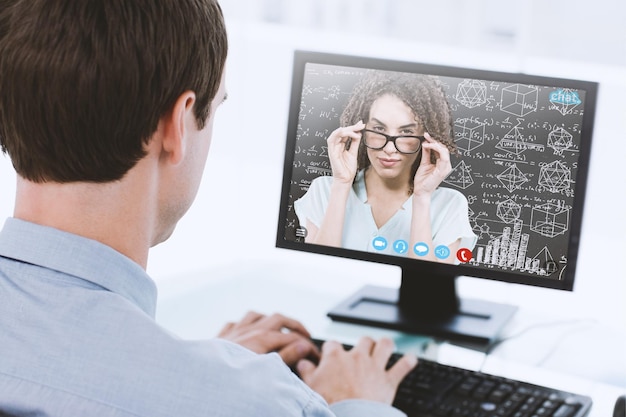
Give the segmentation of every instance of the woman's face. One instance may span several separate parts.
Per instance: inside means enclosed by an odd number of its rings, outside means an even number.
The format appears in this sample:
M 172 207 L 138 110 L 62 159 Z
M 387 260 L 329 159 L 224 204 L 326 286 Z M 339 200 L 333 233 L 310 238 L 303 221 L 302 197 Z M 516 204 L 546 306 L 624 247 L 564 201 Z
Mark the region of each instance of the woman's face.
M 386 94 L 375 100 L 371 106 L 369 119 L 366 125 L 366 129 L 377 131 L 392 136 L 406 135 L 411 136 L 420 136 L 424 134 L 423 129 L 418 122 L 414 112 L 404 102 L 394 95 Z M 367 148 L 367 154 L 372 168 L 377 175 L 384 179 L 396 179 L 408 182 L 412 165 L 421 153 L 405 154 L 398 151 L 392 142 L 388 141 L 383 149 L 375 150 Z

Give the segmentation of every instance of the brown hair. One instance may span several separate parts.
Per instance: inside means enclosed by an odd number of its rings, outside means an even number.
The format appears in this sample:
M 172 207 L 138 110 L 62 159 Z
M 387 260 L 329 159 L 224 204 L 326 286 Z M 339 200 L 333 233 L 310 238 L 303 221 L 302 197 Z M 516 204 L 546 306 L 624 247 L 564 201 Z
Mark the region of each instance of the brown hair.
M 169 110 L 184 91 L 191 90 L 196 93 L 195 114 L 199 128 L 203 127 L 211 110 L 211 102 L 218 90 L 227 55 L 227 37 L 221 9 L 216 0 L 1 0 L 8 5 L 0 12 L 0 147 L 9 155 L 18 174 L 31 181 L 72 182 L 76 181 L 103 182 L 118 180 L 145 155 L 145 145 L 156 129 L 159 119 Z
M 435 139 L 447 146 L 453 154 L 457 151 L 453 133 L 453 124 L 450 107 L 440 81 L 437 77 L 426 75 L 370 70 L 356 83 L 351 96 L 340 118 L 340 122 L 342 126 L 352 125 L 361 120 L 366 123 L 369 119 L 369 113 L 373 102 L 383 95 L 390 94 L 397 97 L 405 103 L 413 112 L 419 125 Z M 367 149 L 361 140 L 358 155 L 358 170 L 364 169 L 370 166 Z M 418 157 L 413 165 L 410 180 L 410 186 L 413 186 L 413 178 L 419 166 L 421 158 Z

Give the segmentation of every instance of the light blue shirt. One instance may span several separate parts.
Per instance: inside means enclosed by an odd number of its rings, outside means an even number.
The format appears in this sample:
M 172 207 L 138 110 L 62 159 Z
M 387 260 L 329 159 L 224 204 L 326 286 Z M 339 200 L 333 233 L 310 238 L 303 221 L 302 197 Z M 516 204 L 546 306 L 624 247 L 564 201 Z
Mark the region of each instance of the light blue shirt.
M 41 416 L 140 416 L 152 417 L 239 416 L 401 416 L 398 410 L 380 403 L 358 400 L 343 401 L 330 406 L 290 371 L 277 354 L 258 355 L 238 345 L 219 339 L 185 342 L 158 326 L 154 321 L 157 293 L 155 284 L 140 266 L 111 248 L 95 241 L 50 228 L 10 218 L 0 233 L 0 410 L 18 415 Z

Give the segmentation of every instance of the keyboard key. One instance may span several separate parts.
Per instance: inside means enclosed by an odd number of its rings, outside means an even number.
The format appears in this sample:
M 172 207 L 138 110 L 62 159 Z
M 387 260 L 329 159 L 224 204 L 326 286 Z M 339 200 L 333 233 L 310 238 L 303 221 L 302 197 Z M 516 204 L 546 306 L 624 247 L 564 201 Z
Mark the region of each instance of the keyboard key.
M 553 417 L 571 417 L 575 415 L 577 410 L 578 409 L 574 406 L 569 404 L 562 404 L 556 411 L 553 415 Z

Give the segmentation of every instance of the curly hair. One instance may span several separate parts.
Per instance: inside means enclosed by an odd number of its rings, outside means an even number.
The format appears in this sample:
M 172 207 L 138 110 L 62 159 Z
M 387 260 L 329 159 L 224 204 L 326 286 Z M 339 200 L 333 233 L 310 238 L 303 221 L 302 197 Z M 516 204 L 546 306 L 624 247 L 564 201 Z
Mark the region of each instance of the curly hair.
M 450 106 L 445 96 L 441 81 L 436 76 L 375 70 L 369 70 L 356 84 L 340 119 L 341 126 L 350 126 L 361 120 L 365 122 L 369 120 L 369 113 L 373 102 L 383 95 L 390 94 L 402 100 L 413 112 L 417 123 L 436 140 L 442 143 L 453 153 L 458 152 L 454 141 L 453 124 Z M 358 154 L 358 170 L 366 169 L 371 164 L 367 155 L 367 149 L 361 141 Z M 410 180 L 410 186 L 412 192 L 413 179 L 422 158 L 418 157 L 413 165 Z

